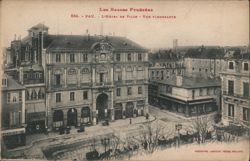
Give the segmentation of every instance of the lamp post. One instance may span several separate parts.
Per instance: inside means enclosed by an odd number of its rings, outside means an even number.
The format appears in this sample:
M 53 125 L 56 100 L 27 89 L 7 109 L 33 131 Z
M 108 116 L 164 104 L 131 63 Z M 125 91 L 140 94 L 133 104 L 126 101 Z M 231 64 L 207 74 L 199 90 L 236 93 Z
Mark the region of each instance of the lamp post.
M 108 144 L 109 146 L 110 140 L 110 138 L 105 138 L 101 140 L 101 143 L 104 145 L 105 149 L 105 154 L 106 152 L 106 148 Z
M 180 140 L 180 131 L 182 128 L 182 124 L 179 123 L 175 125 L 175 127 L 178 132 L 178 146 L 179 148 Z

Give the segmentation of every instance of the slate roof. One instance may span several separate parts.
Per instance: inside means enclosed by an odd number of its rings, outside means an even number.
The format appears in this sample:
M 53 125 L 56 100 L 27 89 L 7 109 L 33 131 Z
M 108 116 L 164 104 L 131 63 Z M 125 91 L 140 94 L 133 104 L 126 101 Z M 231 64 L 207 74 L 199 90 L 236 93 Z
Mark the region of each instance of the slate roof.
M 210 87 L 221 86 L 221 81 L 218 79 L 206 78 L 208 79 L 203 78 L 199 78 L 185 77 L 182 78 L 182 84 L 181 86 L 177 86 L 176 83 L 176 77 L 174 77 L 171 79 L 159 81 L 159 83 L 166 84 L 178 87 L 187 88 L 193 88 Z
M 48 27 L 41 23 L 39 23 L 36 25 L 31 27 L 30 29 L 40 28 L 47 29 L 48 29 Z
M 224 49 L 222 48 L 216 48 L 218 47 L 212 48 L 213 47 L 208 48 L 203 46 L 199 48 L 192 48 L 188 49 L 185 55 L 185 57 L 191 58 L 208 59 L 217 59 L 224 58 L 225 52 L 224 54 Z
M 7 87 L 2 86 L 2 90 L 4 91 L 9 90 L 21 90 L 26 88 L 20 84 L 15 80 L 11 77 L 6 74 L 4 74 L 2 78 L 7 78 Z
M 47 35 L 45 39 L 45 41 L 44 46 L 49 50 L 61 49 L 72 50 L 90 50 L 93 44 L 99 42 L 103 40 L 108 43 L 116 50 L 132 50 L 141 51 L 145 51 L 147 50 L 138 44 L 124 37 L 110 36 L 102 36 L 74 35 Z

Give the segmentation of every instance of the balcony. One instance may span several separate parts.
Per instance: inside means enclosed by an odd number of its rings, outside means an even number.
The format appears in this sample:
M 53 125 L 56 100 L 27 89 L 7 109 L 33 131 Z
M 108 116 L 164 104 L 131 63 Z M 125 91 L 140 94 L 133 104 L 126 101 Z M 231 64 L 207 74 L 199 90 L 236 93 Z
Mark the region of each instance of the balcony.
M 234 97 L 242 99 L 249 99 L 249 95 L 245 94 L 246 95 L 242 94 L 238 94 L 226 91 L 223 91 L 223 95 L 228 96 Z
M 110 82 L 97 82 L 99 83 L 95 83 L 94 86 L 97 87 L 109 87 L 113 84 Z

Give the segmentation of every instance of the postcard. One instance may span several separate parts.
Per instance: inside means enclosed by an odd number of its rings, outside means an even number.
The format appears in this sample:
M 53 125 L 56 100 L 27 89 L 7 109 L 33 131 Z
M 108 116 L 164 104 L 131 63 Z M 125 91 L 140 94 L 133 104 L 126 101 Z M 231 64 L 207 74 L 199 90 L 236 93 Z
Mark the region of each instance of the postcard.
M 248 161 L 250 152 L 250 104 L 249 67 L 250 63 L 249 42 L 249 1 L 245 0 L 240 1 L 236 0 L 225 1 L 209 0 L 200 1 L 128 0 L 121 1 L 113 0 L 76 0 L 72 1 L 68 0 L 2 0 L 0 25 L 1 71 L 1 159 L 6 160 L 70 160 L 74 161 L 93 160 L 131 160 L 202 161 Z

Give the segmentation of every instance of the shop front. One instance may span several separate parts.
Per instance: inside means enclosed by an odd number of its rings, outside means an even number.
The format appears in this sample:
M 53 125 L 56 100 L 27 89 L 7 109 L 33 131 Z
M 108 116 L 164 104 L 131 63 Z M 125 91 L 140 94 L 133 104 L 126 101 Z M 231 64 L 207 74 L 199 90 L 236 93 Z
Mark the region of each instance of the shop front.
M 7 149 L 11 149 L 22 146 L 25 146 L 26 142 L 26 139 L 25 128 L 16 128 L 18 129 L 14 129 L 4 130 L 2 132 L 2 140 L 5 145 Z

